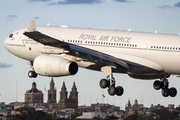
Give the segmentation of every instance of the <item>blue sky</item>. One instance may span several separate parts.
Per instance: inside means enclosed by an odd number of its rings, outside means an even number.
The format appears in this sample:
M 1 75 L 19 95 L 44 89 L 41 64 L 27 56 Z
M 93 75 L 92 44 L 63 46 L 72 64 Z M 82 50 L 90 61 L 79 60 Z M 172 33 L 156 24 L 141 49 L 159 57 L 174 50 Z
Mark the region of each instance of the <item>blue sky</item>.
M 49 23 L 53 26 L 58 26 L 65 25 L 73 27 L 92 28 L 106 28 L 110 29 L 114 28 L 120 30 L 127 30 L 131 28 L 131 31 L 153 32 L 158 31 L 158 33 L 180 34 L 180 0 L 175 0 L 171 1 L 167 0 L 127 0 L 55 0 L 18 0 L 14 1 L 10 0 L 5 1 L 1 0 L 0 3 L 0 77 L 0 101 L 4 101 L 7 103 L 13 102 L 17 100 L 23 103 L 26 90 L 30 89 L 32 82 L 36 82 L 38 88 L 44 91 L 44 86 L 49 89 L 50 78 L 39 76 L 35 79 L 28 78 L 27 74 L 30 69 L 26 61 L 19 58 L 11 54 L 4 48 L 3 43 L 10 33 L 21 28 L 27 27 L 31 19 L 35 19 L 37 25 L 46 25 Z M 157 104 L 159 103 L 166 106 L 173 102 L 176 106 L 179 105 L 180 94 L 179 94 L 174 98 L 169 97 L 167 98 L 162 97 L 161 92 L 154 90 L 152 86 L 154 81 L 150 81 L 136 80 L 131 78 L 127 75 L 121 74 L 113 74 L 117 81 L 117 85 L 122 85 L 125 91 L 123 96 L 119 97 L 116 96 L 112 97 L 107 94 L 107 89 L 103 90 L 99 87 L 99 79 L 105 78 L 105 74 L 101 72 L 96 72 L 84 69 L 79 69 L 78 73 L 74 76 L 62 77 L 54 78 L 56 89 L 57 87 L 57 101 L 59 101 L 59 94 L 63 81 L 65 81 L 68 91 L 70 91 L 74 80 L 79 92 L 79 105 L 90 105 L 90 102 L 94 103 L 97 102 L 102 102 L 102 94 L 103 92 L 105 96 L 103 100 L 106 103 L 114 104 L 124 108 L 129 98 L 132 104 L 135 99 L 144 104 L 148 107 L 152 104 Z M 180 78 L 179 78 L 173 76 L 169 78 L 170 86 L 175 86 L 180 93 Z M 47 102 L 47 92 L 45 92 L 44 101 Z

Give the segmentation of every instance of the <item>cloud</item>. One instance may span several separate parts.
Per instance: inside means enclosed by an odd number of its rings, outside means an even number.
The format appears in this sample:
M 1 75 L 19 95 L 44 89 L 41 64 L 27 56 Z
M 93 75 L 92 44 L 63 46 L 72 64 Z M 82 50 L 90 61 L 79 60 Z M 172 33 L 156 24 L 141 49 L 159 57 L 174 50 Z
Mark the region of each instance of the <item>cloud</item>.
M 115 0 L 113 1 L 122 2 L 129 2 L 131 1 L 125 0 Z
M 0 68 L 9 68 L 13 66 L 12 64 L 0 63 Z
M 172 6 L 168 5 L 164 5 L 157 7 L 162 9 L 169 8 L 175 8 L 179 7 L 180 9 L 180 2 L 177 3 Z
M 61 5 L 74 4 L 99 4 L 104 2 L 101 0 L 66 0 L 64 1 L 60 1 L 51 3 L 48 5 Z
M 172 8 L 173 6 L 168 5 L 165 5 L 157 7 L 163 9 L 168 8 Z
M 53 0 L 27 0 L 27 2 L 48 2 Z
M 36 17 L 33 19 L 37 20 L 41 18 L 40 17 Z
M 8 18 L 13 19 L 14 18 L 18 18 L 18 16 L 16 15 L 8 15 Z
M 179 2 L 175 4 L 174 7 L 180 7 L 180 2 Z

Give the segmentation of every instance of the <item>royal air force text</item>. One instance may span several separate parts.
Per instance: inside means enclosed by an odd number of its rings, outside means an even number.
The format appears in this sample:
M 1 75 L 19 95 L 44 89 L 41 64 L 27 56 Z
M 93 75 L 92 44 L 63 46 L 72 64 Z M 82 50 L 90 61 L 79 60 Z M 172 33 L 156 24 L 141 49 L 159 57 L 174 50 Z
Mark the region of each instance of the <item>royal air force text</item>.
M 96 35 L 85 34 L 81 34 L 79 37 L 80 40 L 94 40 L 99 41 L 97 40 L 102 41 L 113 42 L 117 42 L 130 43 L 130 41 L 132 38 L 131 37 L 127 37 L 113 36 L 105 36 L 103 35 L 99 37 Z

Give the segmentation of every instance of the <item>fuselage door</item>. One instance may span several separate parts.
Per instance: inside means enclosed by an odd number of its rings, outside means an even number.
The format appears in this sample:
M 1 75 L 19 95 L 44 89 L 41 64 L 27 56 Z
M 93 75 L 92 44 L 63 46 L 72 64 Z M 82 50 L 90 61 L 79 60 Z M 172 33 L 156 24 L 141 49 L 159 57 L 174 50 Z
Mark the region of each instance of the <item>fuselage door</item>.
M 144 47 L 143 54 L 146 55 L 148 54 L 148 50 L 150 46 L 151 41 L 146 41 L 146 43 Z

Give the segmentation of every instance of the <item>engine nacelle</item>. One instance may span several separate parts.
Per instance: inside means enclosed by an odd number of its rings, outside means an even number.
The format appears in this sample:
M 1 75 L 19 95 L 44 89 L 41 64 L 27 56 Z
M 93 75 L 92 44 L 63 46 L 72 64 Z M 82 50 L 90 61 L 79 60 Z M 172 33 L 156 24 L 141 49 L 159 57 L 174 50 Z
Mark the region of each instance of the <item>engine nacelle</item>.
M 70 75 L 74 75 L 76 74 L 78 70 L 78 66 L 77 63 L 73 62 L 71 62 L 60 57 L 59 56 L 51 55 L 43 54 L 45 55 L 41 55 L 35 58 L 33 65 L 35 72 L 40 75 L 44 76 L 57 77 Z

